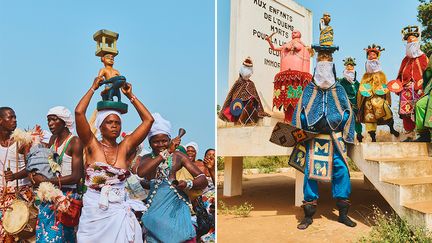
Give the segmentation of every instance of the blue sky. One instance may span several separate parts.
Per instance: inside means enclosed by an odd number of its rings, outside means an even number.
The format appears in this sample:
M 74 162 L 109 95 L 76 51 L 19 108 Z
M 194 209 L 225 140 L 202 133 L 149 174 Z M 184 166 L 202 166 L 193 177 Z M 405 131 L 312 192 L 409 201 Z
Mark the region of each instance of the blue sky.
M 416 0 L 355 0 L 328 0 L 324 1 L 308 0 L 297 0 L 296 2 L 313 12 L 313 43 L 318 43 L 319 33 L 319 20 L 324 12 L 330 12 L 332 19 L 330 25 L 334 28 L 335 36 L 334 44 L 339 46 L 341 50 L 334 54 L 334 59 L 337 69 L 337 76 L 341 75 L 343 68 L 342 60 L 347 56 L 352 56 L 356 58 L 357 64 L 356 68 L 359 81 L 364 72 L 364 64 L 366 60 L 364 48 L 373 43 L 379 44 L 386 49 L 382 54 L 381 59 L 383 70 L 386 74 L 389 81 L 395 79 L 401 62 L 405 54 L 405 42 L 402 42 L 402 38 L 400 32 L 402 28 L 408 25 L 419 25 L 417 18 L 417 7 L 420 3 Z M 230 1 L 224 1 L 220 0 L 218 3 L 218 31 L 217 45 L 218 50 L 217 91 L 217 103 L 222 105 L 228 91 L 228 65 Z
M 49 108 L 58 105 L 63 105 L 73 111 L 78 101 L 89 88 L 102 65 L 99 58 L 94 55 L 96 45 L 91 36 L 99 29 L 108 29 L 119 33 L 118 47 L 119 51 L 114 67 L 132 83 L 134 93 L 148 108 L 151 112 L 158 112 L 172 123 L 175 135 L 180 127 L 184 127 L 187 132 L 182 142 L 196 141 L 201 147 L 199 157 L 202 157 L 205 149 L 214 146 L 215 137 L 214 70 L 214 2 L 194 0 L 184 1 L 168 0 L 161 4 L 157 1 L 71 1 L 57 1 L 53 0 L 35 1 L 0 1 L 0 55 L 1 85 L 0 106 L 9 106 L 16 110 L 18 118 L 18 126 L 25 129 L 39 123 L 47 130 L 46 115 Z M 130 131 L 139 124 L 139 117 L 131 104 L 127 101 L 130 111 L 124 118 L 124 131 Z M 94 96 L 87 113 L 89 117 L 101 96 Z

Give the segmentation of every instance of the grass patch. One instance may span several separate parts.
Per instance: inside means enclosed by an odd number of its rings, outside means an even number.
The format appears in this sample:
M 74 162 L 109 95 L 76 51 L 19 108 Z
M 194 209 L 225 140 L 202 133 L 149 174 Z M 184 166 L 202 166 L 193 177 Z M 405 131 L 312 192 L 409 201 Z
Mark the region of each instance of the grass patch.
M 238 217 L 249 217 L 250 213 L 253 209 L 254 208 L 251 203 L 246 202 L 238 206 L 236 205 L 230 207 L 227 205 L 221 200 L 219 200 L 219 204 L 217 212 L 219 213 L 217 214 L 228 215 L 234 215 Z
M 275 172 L 279 168 L 288 167 L 288 160 L 289 156 L 267 156 L 263 157 L 244 157 L 243 162 L 243 169 L 259 169 L 260 173 L 271 173 Z M 218 155 L 217 162 L 217 167 L 220 171 L 224 170 L 224 158 L 219 156 Z
M 373 212 L 372 216 L 368 217 L 367 220 L 372 226 L 372 229 L 369 234 L 361 237 L 357 242 L 364 243 L 379 243 L 377 242 L 392 243 L 418 242 L 421 243 L 432 242 L 432 234 L 423 227 L 416 226 L 408 224 L 406 219 L 401 218 L 394 212 L 389 213 L 387 212 L 383 212 L 375 206 L 373 206 Z

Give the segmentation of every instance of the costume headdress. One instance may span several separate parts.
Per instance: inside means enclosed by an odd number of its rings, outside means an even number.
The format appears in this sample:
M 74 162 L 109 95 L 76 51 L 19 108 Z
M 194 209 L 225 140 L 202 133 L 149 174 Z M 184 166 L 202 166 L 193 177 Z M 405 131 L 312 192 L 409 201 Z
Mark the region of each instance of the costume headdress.
M 344 66 L 350 65 L 355 66 L 356 66 L 355 58 L 351 57 L 348 57 L 344 59 L 343 62 L 344 62 Z
M 253 66 L 253 62 L 251 58 L 252 57 L 248 57 L 244 60 L 243 65 L 244 65 L 248 67 L 252 67 Z
M 403 39 L 404 40 L 406 41 L 410 35 L 411 36 L 420 37 L 420 30 L 418 26 L 407 26 L 401 30 L 401 32 Z
M 366 48 L 363 49 L 366 51 L 366 57 L 368 56 L 369 52 L 375 52 L 377 54 L 378 58 L 380 57 L 380 53 L 386 49 L 381 47 L 381 46 L 375 44 L 371 44 L 373 45 L 370 45 Z

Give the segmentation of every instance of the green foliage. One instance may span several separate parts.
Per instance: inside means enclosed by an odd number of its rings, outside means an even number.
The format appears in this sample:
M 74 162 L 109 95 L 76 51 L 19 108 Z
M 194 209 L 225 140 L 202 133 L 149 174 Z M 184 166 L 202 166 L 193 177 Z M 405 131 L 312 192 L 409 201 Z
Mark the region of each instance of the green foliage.
M 267 156 L 263 157 L 244 157 L 243 164 L 243 169 L 259 169 L 260 173 L 270 173 L 277 172 L 275 171 L 279 168 L 286 167 L 288 166 L 288 156 Z M 224 158 L 219 156 L 217 158 L 217 166 L 218 170 L 224 170 Z
M 239 206 L 235 205 L 231 207 L 227 206 L 222 200 L 219 200 L 219 204 L 217 212 L 223 215 L 234 215 L 238 217 L 248 217 L 250 213 L 253 209 L 254 208 L 251 203 L 246 202 L 240 205 Z
M 217 113 L 218 115 L 221 110 L 221 106 L 219 105 L 217 105 Z
M 277 168 L 287 167 L 288 165 L 288 156 L 266 156 L 264 157 L 245 157 L 244 160 L 244 169 L 251 169 L 256 168 L 265 173 L 266 171 L 268 172 L 272 172 L 276 171 Z
M 220 156 L 217 156 L 217 170 L 219 171 L 223 171 L 224 169 L 224 158 Z
M 420 4 L 418 7 L 418 14 L 417 16 L 418 20 L 422 25 L 423 26 L 421 35 L 422 37 L 422 51 L 429 57 L 432 53 L 432 42 L 431 44 L 432 36 L 432 1 L 430 0 L 419 0 Z
M 390 213 L 386 212 L 383 213 L 380 209 L 374 206 L 372 216 L 367 219 L 372 226 L 372 230 L 370 231 L 368 235 L 361 237 L 357 242 L 366 243 L 376 243 L 380 242 L 389 243 L 422 242 L 420 243 L 432 242 L 432 235 L 425 228 L 408 224 L 406 220 L 399 218 L 397 214 L 393 212 Z

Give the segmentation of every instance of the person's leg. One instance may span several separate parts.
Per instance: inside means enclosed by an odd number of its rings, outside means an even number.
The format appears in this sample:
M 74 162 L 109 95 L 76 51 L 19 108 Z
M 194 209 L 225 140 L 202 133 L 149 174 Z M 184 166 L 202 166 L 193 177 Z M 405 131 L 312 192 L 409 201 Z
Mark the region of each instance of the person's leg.
M 297 227 L 297 228 L 301 230 L 305 229 L 310 225 L 313 223 L 313 216 L 316 211 L 317 202 L 318 196 L 319 198 L 318 191 L 318 184 L 316 180 L 312 180 L 308 179 L 309 175 L 309 163 L 306 162 L 306 165 L 304 173 L 304 183 L 303 187 L 304 199 L 302 207 L 304 211 L 304 215 L 305 215 L 303 219 Z M 310 150 L 309 149 L 309 145 L 312 143 L 307 143 L 306 146 L 306 151 Z M 309 157 L 310 156 L 306 155 L 306 161 L 308 161 Z
M 376 135 L 377 123 L 365 123 L 366 129 L 366 130 L 370 135 L 372 139 L 372 142 L 376 142 Z
M 362 134 L 362 124 L 358 122 L 355 122 L 355 130 L 358 142 L 362 142 L 363 137 Z
M 410 117 L 406 116 L 402 117 L 402 118 L 404 130 L 406 131 L 406 136 L 407 138 L 402 142 L 407 142 L 412 141 L 415 137 L 415 128 L 416 124 L 415 123 Z
M 336 205 L 339 210 L 339 216 L 338 221 L 350 227 L 355 227 L 357 224 L 351 220 L 348 216 L 348 212 L 350 204 L 348 199 L 350 195 L 351 191 L 351 186 L 349 172 L 347 167 L 338 151 L 335 151 L 334 156 L 333 170 L 332 181 L 332 190 L 333 198 L 337 199 Z

